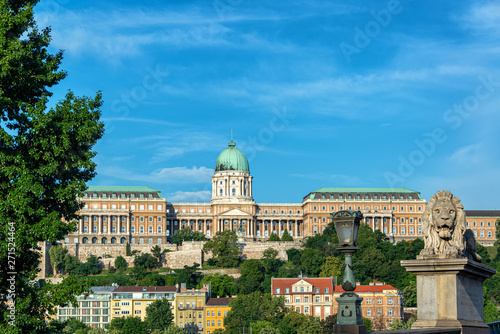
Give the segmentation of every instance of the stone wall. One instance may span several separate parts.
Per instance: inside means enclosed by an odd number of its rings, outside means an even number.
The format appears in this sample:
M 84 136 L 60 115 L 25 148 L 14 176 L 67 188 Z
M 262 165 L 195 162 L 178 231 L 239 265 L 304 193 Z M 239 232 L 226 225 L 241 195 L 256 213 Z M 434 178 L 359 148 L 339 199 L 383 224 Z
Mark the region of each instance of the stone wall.
M 83 244 L 66 244 L 62 246 L 67 248 L 70 254 L 77 257 L 81 262 L 85 262 L 89 257 L 93 255 L 101 259 L 105 259 L 108 255 L 113 258 L 120 256 L 126 257 L 126 244 Z M 151 248 L 157 245 L 154 244 L 132 244 L 130 247 L 131 251 L 138 250 L 142 254 L 151 252 Z M 173 251 L 177 251 L 177 246 L 174 244 L 158 244 L 162 250 L 167 249 Z
M 195 263 L 202 264 L 213 255 L 209 252 L 203 252 L 204 241 L 188 241 L 179 246 L 172 244 L 162 244 L 158 245 L 163 250 L 167 249 L 171 251 L 164 254 L 162 265 L 174 269 L 181 269 L 186 265 L 191 266 Z M 126 259 L 129 267 L 133 267 L 134 256 L 126 256 L 126 244 L 83 244 L 64 244 L 70 254 L 77 257 L 81 262 L 85 262 L 89 257 L 93 255 L 99 258 L 103 264 L 103 269 L 109 269 L 110 266 L 114 266 L 115 257 L 122 256 Z M 242 259 L 260 259 L 266 249 L 271 248 L 278 250 L 278 256 L 281 261 L 289 261 L 286 252 L 288 249 L 301 247 L 301 243 L 297 242 L 243 242 L 238 244 Z M 50 244 L 42 249 L 44 255 L 42 261 L 42 270 L 38 276 L 45 277 L 52 273 L 48 251 L 50 248 Z M 141 254 L 150 253 L 155 244 L 135 244 L 130 245 L 131 251 L 138 250 Z M 236 278 L 240 275 L 236 273 L 231 275 Z

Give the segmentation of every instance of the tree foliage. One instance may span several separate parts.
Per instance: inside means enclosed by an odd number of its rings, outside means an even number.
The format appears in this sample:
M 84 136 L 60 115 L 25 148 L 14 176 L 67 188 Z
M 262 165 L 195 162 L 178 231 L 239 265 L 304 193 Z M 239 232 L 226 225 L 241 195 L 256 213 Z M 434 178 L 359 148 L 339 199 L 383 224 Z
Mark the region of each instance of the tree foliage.
M 169 302 L 167 299 L 157 299 L 151 304 L 146 308 L 146 316 L 145 320 L 148 330 L 152 330 L 157 329 L 162 330 L 169 327 L 173 321 L 173 317 Z
M 101 93 L 97 94 L 95 98 L 79 97 L 70 92 L 51 108 L 46 107 L 51 93 L 49 89 L 58 84 L 67 74 L 59 69 L 62 59 L 62 50 L 53 55 L 48 50 L 51 39 L 49 29 L 38 30 L 34 16 L 34 6 L 38 1 L 14 1 L 0 0 L 0 88 L 0 162 L 0 222 L 0 255 L 1 259 L 0 282 L 0 333 L 47 332 L 46 313 L 54 314 L 56 303 L 75 301 L 73 295 L 83 292 L 87 287 L 80 285 L 69 287 L 70 280 L 59 289 L 56 285 L 47 285 L 43 289 L 31 283 L 37 274 L 36 270 L 40 262 L 40 248 L 38 243 L 48 241 L 54 244 L 76 228 L 77 213 L 84 205 L 76 200 L 86 188 L 85 183 L 95 176 L 95 168 L 93 147 L 103 134 L 103 125 L 100 121 Z M 12 281 L 15 286 L 16 320 L 8 318 L 7 299 Z M 9 255 L 16 260 L 9 264 Z
M 219 268 L 228 268 L 237 267 L 239 263 L 240 259 L 240 253 L 239 248 L 237 244 L 237 236 L 235 232 L 230 230 L 226 230 L 224 231 L 220 231 L 216 233 L 212 240 L 205 243 L 203 250 L 212 252 L 213 259 Z
M 56 273 L 60 271 L 64 271 L 65 257 L 68 253 L 68 250 L 64 247 L 57 245 L 55 245 L 51 247 L 49 251 L 49 255 L 52 267 L 53 267 L 54 273 Z
M 285 229 L 282 236 L 281 237 L 281 241 L 287 242 L 291 241 L 293 242 L 294 240 L 293 238 L 290 234 L 287 229 Z
M 239 333 L 242 327 L 249 327 L 251 323 L 261 320 L 265 320 L 268 321 L 274 325 L 276 325 L 282 320 L 286 313 L 286 310 L 284 304 L 284 298 L 280 297 L 271 298 L 271 294 L 267 293 L 263 294 L 259 292 L 255 292 L 247 295 L 239 295 L 230 302 L 231 308 L 224 320 L 227 333 Z
M 205 275 L 198 286 L 198 288 L 201 288 L 201 285 L 205 283 L 210 283 L 211 285 L 212 296 L 217 295 L 215 296 L 222 297 L 231 296 L 232 292 L 232 288 L 234 283 L 234 278 L 230 276 L 226 275 L 222 275 L 218 273 L 214 274 Z
M 181 229 L 176 231 L 172 238 L 172 243 L 179 244 L 177 245 L 182 244 L 183 241 L 205 241 L 206 239 L 204 234 L 200 231 L 194 232 L 191 228 L 187 227 Z
M 120 256 L 117 256 L 114 262 L 115 267 L 122 272 L 126 271 L 127 263 L 124 257 Z

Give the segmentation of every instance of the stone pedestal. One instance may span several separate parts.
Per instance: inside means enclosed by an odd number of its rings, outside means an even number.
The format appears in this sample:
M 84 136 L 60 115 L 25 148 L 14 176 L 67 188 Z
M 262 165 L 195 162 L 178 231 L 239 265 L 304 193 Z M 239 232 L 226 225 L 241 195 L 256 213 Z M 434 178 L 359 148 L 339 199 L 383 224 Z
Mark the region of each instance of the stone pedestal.
M 344 292 L 339 298 L 335 298 L 338 304 L 337 319 L 337 324 L 334 328 L 334 333 L 364 334 L 366 333 L 366 326 L 362 322 L 361 305 L 363 298 L 361 298 L 356 294 L 352 292 Z
M 418 320 L 412 325 L 412 329 L 436 327 L 462 327 L 462 334 L 470 333 L 480 334 L 489 332 L 488 326 L 484 323 L 483 304 L 483 281 L 495 274 L 496 270 L 467 258 L 444 259 L 440 258 L 433 258 L 429 259 L 422 259 L 401 261 L 401 265 L 417 276 L 417 298 Z

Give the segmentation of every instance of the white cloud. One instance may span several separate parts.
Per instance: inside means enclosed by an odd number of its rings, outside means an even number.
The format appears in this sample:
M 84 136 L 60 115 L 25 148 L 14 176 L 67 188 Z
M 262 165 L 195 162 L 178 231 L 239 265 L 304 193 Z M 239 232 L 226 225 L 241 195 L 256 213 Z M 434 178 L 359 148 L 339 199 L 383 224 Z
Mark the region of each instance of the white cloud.
M 138 181 L 153 184 L 164 184 L 168 185 L 175 184 L 187 184 L 210 183 L 210 179 L 214 172 L 214 170 L 210 168 L 193 166 L 192 168 L 182 167 L 172 167 L 159 169 L 149 174 L 145 174 L 133 173 L 132 171 L 119 167 L 107 166 L 98 167 L 98 174 L 106 176 L 131 181 Z
M 192 168 L 182 167 L 164 168 L 154 172 L 150 176 L 159 182 L 171 182 L 171 180 L 177 180 L 183 183 L 198 183 L 209 182 L 214 173 L 214 169 L 203 167 L 199 167 L 193 166 Z
M 192 191 L 194 192 L 179 191 L 175 192 L 169 196 L 168 196 L 167 200 L 171 202 L 206 202 L 210 200 L 211 198 L 211 191 L 205 190 L 201 191 Z

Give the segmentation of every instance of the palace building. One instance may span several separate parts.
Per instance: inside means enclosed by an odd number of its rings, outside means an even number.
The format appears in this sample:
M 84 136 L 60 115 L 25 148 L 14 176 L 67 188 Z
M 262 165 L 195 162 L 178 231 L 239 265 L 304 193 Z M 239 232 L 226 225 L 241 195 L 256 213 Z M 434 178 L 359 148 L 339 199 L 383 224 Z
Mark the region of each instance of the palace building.
M 342 210 L 358 210 L 363 213 L 365 222 L 373 229 L 382 231 L 393 242 L 418 238 L 422 236 L 421 217 L 427 202 L 418 191 L 402 188 L 349 188 L 323 187 L 307 194 L 300 203 L 259 203 L 254 201 L 250 167 L 244 153 L 236 147 L 235 143 L 231 140 L 226 149 L 221 152 L 216 161 L 214 174 L 212 178 L 212 195 L 210 203 L 190 203 L 169 202 L 158 190 L 145 186 L 89 186 L 83 197 L 84 207 L 79 213 L 82 218 L 78 223 L 78 231 L 67 236 L 63 242 L 67 244 L 166 244 L 179 229 L 186 227 L 203 233 L 207 238 L 212 238 L 218 231 L 235 230 L 245 242 L 266 241 L 273 232 L 281 236 L 286 229 L 298 241 L 323 231 L 330 222 L 330 213 Z M 500 210 L 466 210 L 468 227 L 472 229 L 479 243 L 490 247 L 496 241 L 495 230 L 495 221 L 500 218 Z

